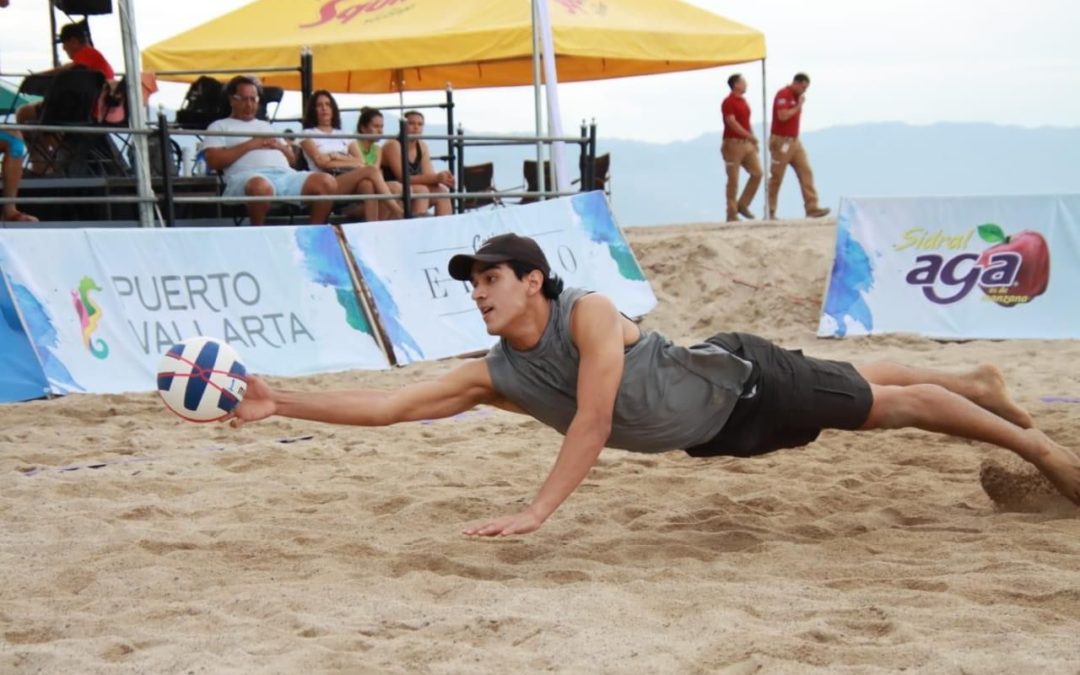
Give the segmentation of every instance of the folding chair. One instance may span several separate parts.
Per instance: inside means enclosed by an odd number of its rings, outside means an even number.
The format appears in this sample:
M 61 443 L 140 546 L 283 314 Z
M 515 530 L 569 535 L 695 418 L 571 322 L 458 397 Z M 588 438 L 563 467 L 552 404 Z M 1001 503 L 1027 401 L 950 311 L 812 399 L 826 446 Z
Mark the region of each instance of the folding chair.
M 528 192 L 535 192 L 539 190 L 537 163 L 535 160 L 524 160 L 523 165 L 523 175 L 525 182 L 524 189 Z M 550 191 L 554 181 L 550 161 L 544 161 L 544 167 L 545 181 L 544 185 L 546 190 Z M 524 197 L 517 203 L 521 205 L 533 203 L 539 200 L 537 197 Z
M 167 168 L 169 175 L 176 177 L 181 175 L 182 168 L 182 148 L 174 138 L 169 139 L 168 155 L 163 157 L 159 138 L 155 135 L 150 135 L 147 140 L 149 170 L 152 177 L 161 177 L 163 173 L 163 164 Z M 128 141 L 126 145 L 126 154 L 128 163 L 132 168 L 138 164 L 134 145 Z
M 503 206 L 502 200 L 498 197 L 496 188 L 493 184 L 494 166 L 492 162 L 464 166 L 462 178 L 464 192 L 481 194 L 481 196 L 462 198 L 460 202 L 460 207 L 462 211 L 477 209 L 489 206 Z
M 268 121 L 275 121 L 284 93 L 283 88 L 275 86 L 265 86 L 260 88 L 260 98 L 255 118 Z M 275 104 L 274 112 L 272 116 L 268 114 L 268 108 L 271 103 Z
M 610 153 L 606 153 L 595 158 L 592 169 L 592 186 L 587 186 L 582 183 L 586 167 L 583 159 L 579 166 L 582 176 L 570 182 L 572 186 L 578 186 L 581 192 L 600 190 L 608 192 L 610 164 Z M 523 160 L 523 173 L 525 181 L 525 190 L 529 192 L 538 191 L 537 164 L 536 160 Z M 546 191 L 552 191 L 554 181 L 551 168 L 550 161 L 544 161 L 545 175 L 545 187 Z M 536 202 L 538 198 L 532 197 L 523 197 L 517 204 L 526 204 Z
M 224 94 L 224 86 L 218 79 L 208 76 L 201 76 L 195 80 L 189 88 L 182 103 L 175 116 L 177 128 L 186 129 L 205 129 L 213 121 L 229 116 L 230 108 Z
M 610 181 L 609 173 L 610 169 L 610 153 L 606 153 L 595 158 L 592 169 L 592 175 L 593 183 L 590 189 L 583 187 L 581 191 L 601 190 L 610 195 L 609 185 Z M 582 177 L 585 174 L 583 166 L 582 173 Z
M 32 164 L 43 163 L 44 167 L 33 165 L 34 172 L 68 176 L 106 176 L 125 175 L 126 171 L 124 161 L 111 138 L 106 134 L 34 132 L 30 144 L 30 160 Z M 75 67 L 58 73 L 43 101 L 38 122 L 43 125 L 66 126 L 96 126 L 95 116 L 105 85 L 104 75 L 98 70 Z

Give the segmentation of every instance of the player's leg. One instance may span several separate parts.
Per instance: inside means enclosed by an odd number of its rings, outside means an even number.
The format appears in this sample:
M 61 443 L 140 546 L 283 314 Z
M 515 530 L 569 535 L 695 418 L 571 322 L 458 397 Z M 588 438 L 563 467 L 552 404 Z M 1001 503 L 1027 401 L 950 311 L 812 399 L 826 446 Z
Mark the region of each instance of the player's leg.
M 1070 450 L 1054 442 L 1037 429 L 1025 429 L 972 402 L 963 396 L 937 384 L 888 385 L 872 384 L 873 402 L 869 416 L 861 429 L 894 429 L 910 427 L 993 444 L 1010 450 L 1039 469 L 1063 495 L 1080 506 L 1080 458 Z
M 864 364 L 856 364 L 856 369 L 870 384 L 905 386 L 919 384 L 934 384 L 960 395 L 982 407 L 1023 428 L 1033 427 L 1031 415 L 1011 399 L 1001 370 L 991 364 L 984 364 L 963 373 L 950 373 L 930 369 L 910 367 L 891 362 L 881 361 Z

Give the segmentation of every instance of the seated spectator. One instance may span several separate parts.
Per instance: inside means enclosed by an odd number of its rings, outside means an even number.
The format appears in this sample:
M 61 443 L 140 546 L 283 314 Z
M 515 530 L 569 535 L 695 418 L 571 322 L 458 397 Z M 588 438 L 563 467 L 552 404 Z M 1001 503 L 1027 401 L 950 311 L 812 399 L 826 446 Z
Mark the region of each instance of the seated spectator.
M 19 132 L 14 130 L 0 130 L 0 153 L 4 157 L 2 165 L 2 197 L 13 200 L 17 195 L 22 175 L 22 164 L 27 152 L 26 147 Z M 3 204 L 1 221 L 10 222 L 37 222 L 38 218 L 17 210 L 15 203 L 10 202 Z
M 231 108 L 232 116 L 210 123 L 204 145 L 207 165 L 214 170 L 223 172 L 225 183 L 224 196 L 261 196 L 334 195 L 337 185 L 330 174 L 294 170 L 291 166 L 296 162 L 292 148 L 280 138 L 263 137 L 213 136 L 214 131 L 241 132 L 273 132 L 270 122 L 256 119 L 260 90 L 256 80 L 247 76 L 235 76 L 225 88 Z M 331 200 L 310 201 L 310 224 L 326 223 L 333 204 Z M 244 202 L 252 225 L 264 225 L 271 203 L 267 202 Z
M 377 108 L 363 107 L 360 112 L 357 125 L 357 133 L 382 136 L 384 132 L 384 116 Z M 379 142 L 368 139 L 357 141 L 361 158 L 366 166 L 370 166 L 381 170 L 382 162 L 382 149 Z M 383 175 L 384 180 L 393 194 L 402 194 L 402 185 L 399 181 L 391 180 L 385 180 L 385 175 Z M 399 207 L 398 212 L 402 214 L 404 210 L 401 201 L 393 202 L 393 204 Z
M 342 136 L 338 138 L 304 138 L 300 144 L 309 168 L 313 170 L 333 174 L 337 185 L 336 193 L 341 195 L 364 194 L 393 194 L 377 166 L 370 166 L 365 163 L 356 140 Z M 304 132 L 342 134 L 340 111 L 335 99 L 328 91 L 320 90 L 313 93 L 306 107 L 303 120 Z M 371 199 L 352 205 L 345 213 L 349 215 L 362 215 L 367 223 L 382 219 L 400 219 L 404 213 L 402 206 L 396 201 Z
M 408 176 L 413 194 L 413 214 L 420 215 L 426 213 L 431 204 L 434 204 L 435 215 L 448 215 L 452 213 L 452 206 L 449 198 L 435 198 L 428 195 L 448 192 L 454 185 L 454 175 L 448 171 L 435 171 L 431 162 L 431 155 L 426 142 L 420 139 L 408 140 L 407 163 L 403 172 L 401 148 L 399 141 L 392 139 L 386 142 L 382 152 L 381 164 L 384 177 L 387 181 L 402 181 Z M 422 135 L 425 122 L 423 115 L 416 110 L 405 112 L 406 130 L 409 135 Z

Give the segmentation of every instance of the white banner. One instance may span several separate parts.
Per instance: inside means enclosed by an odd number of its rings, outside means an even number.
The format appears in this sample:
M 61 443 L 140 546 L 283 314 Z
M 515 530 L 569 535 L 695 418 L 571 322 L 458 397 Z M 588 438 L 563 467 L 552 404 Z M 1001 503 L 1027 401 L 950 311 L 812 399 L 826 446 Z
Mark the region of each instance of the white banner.
M 1080 313 L 1076 308 L 1075 290 L 1080 286 L 1080 196 L 1059 196 L 892 199 L 843 199 L 839 213 L 835 259 L 817 334 L 832 337 L 899 332 L 909 332 L 938 338 L 1080 338 Z
M 341 247 L 333 228 L 307 226 L 270 228 L 27 230 L 0 230 L 0 261 L 17 289 L 16 298 L 54 393 L 81 391 L 98 393 L 153 390 L 158 359 L 173 343 L 202 334 L 224 340 L 235 348 L 251 372 L 288 376 L 355 368 L 384 368 L 390 365 L 374 340 L 371 324 L 359 306 Z
M 462 215 L 401 221 L 351 224 L 343 226 L 346 239 L 374 298 L 378 319 L 385 328 L 398 363 L 436 359 L 487 349 L 494 343 L 472 301 L 470 284 L 449 278 L 447 263 L 454 254 L 474 252 L 486 238 L 509 231 L 535 238 L 545 253 L 553 270 L 569 286 L 586 288 L 606 294 L 625 315 L 642 316 L 655 307 L 656 298 L 621 231 L 616 226 L 603 193 L 595 192 L 518 207 L 477 211 Z

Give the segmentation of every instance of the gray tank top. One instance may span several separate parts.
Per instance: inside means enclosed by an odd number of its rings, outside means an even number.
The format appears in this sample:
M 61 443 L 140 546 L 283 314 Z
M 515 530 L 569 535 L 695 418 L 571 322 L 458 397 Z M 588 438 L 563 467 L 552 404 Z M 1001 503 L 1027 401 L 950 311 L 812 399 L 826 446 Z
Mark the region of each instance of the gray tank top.
M 612 430 L 606 446 L 638 452 L 656 452 L 691 447 L 711 440 L 724 426 L 752 371 L 752 364 L 708 342 L 687 347 L 677 346 L 660 333 L 643 330 L 639 341 L 625 349 L 625 365 L 614 408 Z M 489 350 L 486 360 L 494 387 L 501 396 L 513 402 L 541 422 L 565 434 L 575 414 L 579 355 L 571 339 L 570 318 L 574 304 L 590 292 L 568 287 L 552 304 L 548 324 L 538 344 L 530 350 L 518 351 L 503 339 Z

